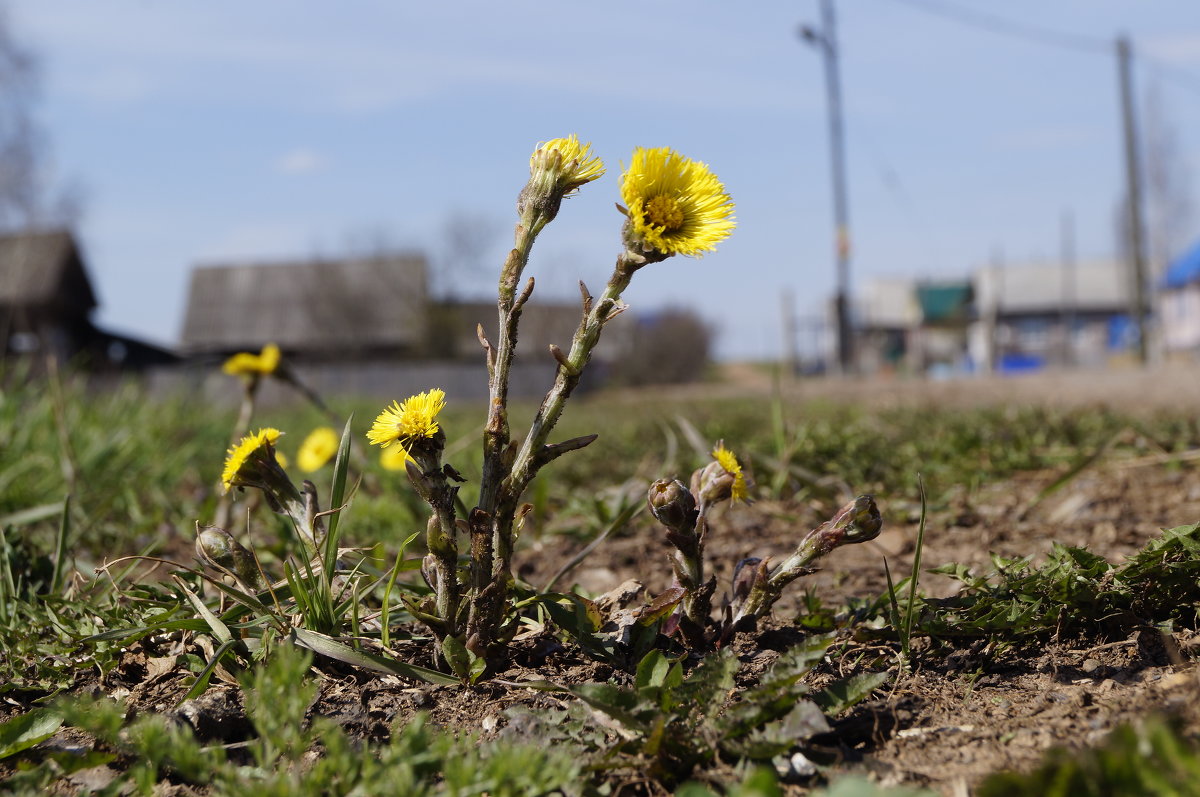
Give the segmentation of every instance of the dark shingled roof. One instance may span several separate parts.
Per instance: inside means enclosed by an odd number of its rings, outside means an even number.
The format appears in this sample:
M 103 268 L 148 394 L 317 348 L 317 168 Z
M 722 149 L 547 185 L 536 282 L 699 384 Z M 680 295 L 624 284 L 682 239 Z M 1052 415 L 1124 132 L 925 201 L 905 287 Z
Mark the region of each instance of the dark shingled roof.
M 35 232 L 24 232 L 0 236 L 0 305 L 12 308 L 45 308 L 68 309 L 85 314 L 97 306 L 95 295 L 70 232 L 60 230 Z
M 417 350 L 425 344 L 427 289 L 426 260 L 419 254 L 403 254 L 333 261 L 199 267 L 193 270 L 182 340 L 183 349 L 192 353 L 224 353 L 239 350 L 254 350 L 271 341 L 292 353 Z

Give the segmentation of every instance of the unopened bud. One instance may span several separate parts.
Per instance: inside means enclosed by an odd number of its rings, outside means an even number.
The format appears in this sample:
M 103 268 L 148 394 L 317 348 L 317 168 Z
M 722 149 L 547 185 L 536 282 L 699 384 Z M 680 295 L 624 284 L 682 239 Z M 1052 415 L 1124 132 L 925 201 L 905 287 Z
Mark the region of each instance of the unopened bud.
M 729 473 L 719 462 L 714 461 L 695 471 L 691 478 L 691 491 L 699 500 L 702 504 L 710 506 L 732 497 L 736 478 L 734 474 Z
M 658 479 L 650 486 L 647 496 L 648 505 L 655 518 L 670 529 L 681 532 L 691 532 L 695 527 L 697 515 L 695 498 L 685 485 L 677 479 Z
M 436 593 L 438 589 L 439 581 L 437 567 L 437 557 L 432 554 L 426 554 L 422 561 L 420 571 L 427 585 Z
M 258 569 L 252 554 L 232 537 L 226 530 L 210 525 L 198 529 L 196 541 L 196 551 L 199 558 L 206 563 L 233 574 L 250 588 L 257 588 L 260 582 Z
M 764 561 L 757 557 L 748 557 L 739 561 L 734 569 L 732 590 L 733 602 L 739 604 L 745 601 L 759 576 L 760 567 Z M 765 581 L 765 572 L 761 575 Z
M 882 528 L 882 518 L 873 497 L 869 495 L 861 495 L 841 509 L 832 521 L 833 526 L 843 531 L 841 544 L 850 544 L 870 541 L 878 536 Z

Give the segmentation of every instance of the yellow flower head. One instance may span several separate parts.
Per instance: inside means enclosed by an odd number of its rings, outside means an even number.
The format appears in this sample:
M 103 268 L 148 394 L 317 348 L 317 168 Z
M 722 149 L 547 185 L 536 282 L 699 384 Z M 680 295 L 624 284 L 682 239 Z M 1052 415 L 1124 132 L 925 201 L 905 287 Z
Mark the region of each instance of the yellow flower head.
M 585 184 L 599 178 L 604 172 L 604 166 L 599 157 L 590 154 L 591 144 L 581 144 L 574 133 L 565 138 L 556 138 L 538 145 L 531 157 L 530 163 L 531 177 L 537 178 L 539 170 L 553 170 L 556 189 L 561 195 L 569 194 Z M 553 153 L 558 154 L 558 164 L 554 163 Z
M 735 226 L 733 215 L 734 206 L 723 185 L 704 163 L 688 159 L 666 147 L 653 149 L 635 148 L 630 165 L 621 177 L 621 197 L 628 211 L 628 235 L 646 250 L 652 250 L 667 256 L 681 254 L 700 257 L 730 235 Z
M 246 467 L 249 460 L 261 449 L 268 446 L 273 448 L 282 433 L 274 428 L 264 428 L 255 433 L 246 435 L 237 445 L 229 448 L 222 475 L 222 484 L 226 492 L 234 486 L 240 472 Z
M 725 448 L 723 442 L 717 444 L 712 453 L 715 460 L 733 479 L 730 497 L 731 501 L 745 500 L 748 495 L 747 483 L 740 464 L 733 452 Z
M 420 438 L 431 438 L 440 430 L 435 416 L 445 407 L 445 392 L 436 388 L 411 397 L 402 402 L 393 401 L 392 405 L 384 409 L 375 420 L 371 429 L 366 433 L 370 443 L 386 448 L 393 442 L 398 442 L 403 447 L 407 448 L 410 441 Z
M 400 471 L 406 469 L 406 462 L 413 459 L 402 445 L 398 445 L 383 449 L 380 455 L 380 463 L 386 470 L 393 471 Z
M 315 472 L 325 465 L 334 455 L 337 451 L 340 440 L 335 430 L 331 427 L 323 426 L 314 429 L 306 438 L 301 445 L 297 458 L 298 467 L 306 473 Z
M 258 355 L 247 352 L 241 352 L 234 355 L 225 362 L 222 369 L 226 374 L 244 376 L 261 376 L 273 374 L 278 368 L 281 360 L 281 353 L 279 347 L 273 343 L 267 343 Z

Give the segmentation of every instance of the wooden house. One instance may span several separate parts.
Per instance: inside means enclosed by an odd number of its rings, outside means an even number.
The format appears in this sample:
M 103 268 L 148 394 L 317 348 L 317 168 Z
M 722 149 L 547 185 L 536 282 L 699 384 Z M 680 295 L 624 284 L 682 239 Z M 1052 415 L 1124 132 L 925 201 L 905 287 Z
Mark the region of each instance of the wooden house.
M 0 236 L 0 354 L 4 359 L 22 358 L 39 365 L 51 356 L 59 362 L 95 371 L 122 371 L 172 363 L 178 358 L 168 350 L 131 337 L 100 329 L 90 319 L 98 303 L 79 248 L 70 232 L 63 230 L 17 232 Z

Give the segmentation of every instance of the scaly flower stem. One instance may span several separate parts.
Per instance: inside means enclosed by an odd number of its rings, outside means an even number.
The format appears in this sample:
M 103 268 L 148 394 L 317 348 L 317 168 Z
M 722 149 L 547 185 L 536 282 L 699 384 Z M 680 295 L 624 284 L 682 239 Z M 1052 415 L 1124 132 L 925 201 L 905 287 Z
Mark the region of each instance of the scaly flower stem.
M 509 478 L 510 464 L 505 457 L 511 438 L 507 409 L 509 383 L 521 311 L 532 290 L 532 279 L 525 291 L 518 295 L 517 288 L 526 266 L 536 237 L 549 221 L 542 208 L 534 203 L 527 203 L 521 207 L 519 220 L 514 231 L 514 247 L 510 252 L 502 269 L 498 289 L 498 336 L 494 346 L 487 344 L 487 362 L 489 374 L 489 409 L 484 435 L 484 447 L 478 507 L 471 515 L 472 553 L 470 584 L 473 601 L 468 637 L 476 640 L 493 635 L 479 632 L 483 617 L 479 612 L 481 605 L 490 604 L 497 588 L 491 586 L 494 569 L 494 545 L 480 538 L 481 534 L 491 535 L 491 522 L 498 516 L 502 484 Z
M 599 299 L 587 301 L 585 315 L 575 333 L 570 351 L 559 364 L 554 384 L 546 395 L 510 467 L 505 467 L 503 453 L 508 444 L 507 421 L 501 438 L 499 426 L 492 428 L 492 421 L 504 413 L 503 402 L 498 402 L 495 388 L 500 382 L 500 355 L 506 347 L 504 335 L 505 299 L 512 301 L 518 274 L 510 281 L 507 298 L 505 276 L 501 279 L 500 299 L 502 335 L 493 378 L 492 404 L 485 446 L 485 469 L 480 505 L 490 516 L 490 572 L 478 564 L 473 583 L 474 603 L 468 630 L 468 644 L 484 651 L 496 642 L 510 580 L 516 512 L 522 495 L 540 468 L 561 454 L 580 446 L 565 445 L 555 450 L 546 444 L 600 337 L 603 325 L 621 311 L 619 298 L 637 270 L 647 259 L 628 250 L 620 255 L 605 290 Z M 492 460 L 496 464 L 489 482 L 487 466 Z M 517 259 L 515 249 L 509 263 Z M 479 545 L 481 551 L 489 546 Z
M 736 611 L 730 627 L 735 629 L 744 618 L 765 616 L 789 583 L 808 572 L 807 567 L 839 546 L 872 540 L 880 533 L 882 522 L 877 506 L 872 496 L 862 495 L 843 507 L 835 516 L 807 534 L 791 556 L 764 578 L 756 578 L 745 602 Z
M 454 489 L 447 484 L 445 477 L 441 472 L 425 474 L 432 488 L 429 502 L 434 512 L 427 523 L 426 538 L 427 549 L 434 557 L 436 615 L 445 622 L 444 634 L 448 636 L 457 636 L 460 589 L 457 574 L 458 550 L 455 536 L 456 530 L 454 503 Z
M 511 366 L 515 351 L 520 313 L 529 290 L 518 296 L 517 287 L 526 266 L 536 237 L 548 222 L 538 206 L 531 204 L 522 209 L 520 219 L 514 231 L 514 247 L 510 252 L 501 272 L 498 293 L 498 337 L 495 346 L 488 348 L 489 391 L 489 409 L 484 438 L 484 453 L 479 506 L 490 514 L 494 513 L 501 483 L 508 475 L 503 456 L 510 440 L 507 403 Z
M 707 622 L 711 607 L 711 590 L 706 590 L 704 582 L 704 545 L 707 529 L 706 510 L 702 510 L 698 516 L 696 526 L 696 535 L 694 545 L 687 549 L 680 548 L 676 552 L 676 577 L 687 590 L 683 603 L 684 614 L 687 618 L 702 628 Z
M 570 351 L 557 370 L 555 383 L 545 397 L 517 454 L 512 467 L 510 492 L 516 501 L 541 467 L 554 457 L 548 458 L 543 450 L 549 436 L 561 415 L 567 400 L 579 382 L 583 371 L 600 337 L 604 325 L 623 309 L 619 304 L 620 295 L 628 286 L 635 271 L 646 262 L 645 258 L 627 250 L 619 256 L 615 268 L 601 297 L 594 301 L 575 333 Z

